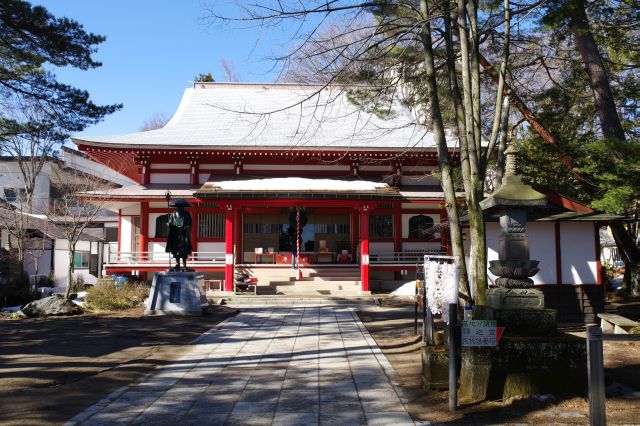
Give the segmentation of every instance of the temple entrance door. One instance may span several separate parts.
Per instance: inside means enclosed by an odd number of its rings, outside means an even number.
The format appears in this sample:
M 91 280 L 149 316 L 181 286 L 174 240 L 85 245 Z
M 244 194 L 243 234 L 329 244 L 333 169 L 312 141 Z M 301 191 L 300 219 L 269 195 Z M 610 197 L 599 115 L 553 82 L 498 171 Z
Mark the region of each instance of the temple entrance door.
M 351 263 L 355 256 L 352 250 L 350 217 L 345 211 L 325 212 L 320 209 L 310 208 L 306 210 L 307 223 L 302 230 L 300 246 L 301 264 L 322 264 Z M 243 215 L 243 231 L 242 235 L 243 259 L 249 263 L 291 263 L 295 240 L 295 230 L 290 229 L 289 216 L 290 212 L 287 208 L 275 214 L 254 213 L 248 212 Z

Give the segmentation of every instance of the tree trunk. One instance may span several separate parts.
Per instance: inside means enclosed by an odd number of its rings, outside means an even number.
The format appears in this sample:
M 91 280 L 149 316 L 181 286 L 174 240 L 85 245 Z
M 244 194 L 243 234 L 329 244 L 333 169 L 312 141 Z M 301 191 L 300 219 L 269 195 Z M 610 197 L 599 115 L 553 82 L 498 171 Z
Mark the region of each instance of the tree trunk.
M 432 121 L 432 127 L 438 155 L 438 160 L 442 178 L 442 185 L 445 198 L 445 206 L 449 223 L 449 228 L 452 246 L 452 254 L 460 260 L 460 287 L 468 292 L 469 286 L 467 277 L 461 226 L 460 223 L 451 162 L 447 145 L 437 86 L 430 25 L 429 21 L 427 0 L 420 0 L 420 8 L 425 21 L 421 36 L 425 59 L 424 61 L 430 112 Z M 470 298 L 474 295 L 470 294 Z
M 609 83 L 609 79 L 590 27 L 588 18 L 586 13 L 584 0 L 575 0 L 572 4 L 570 30 L 574 36 L 577 49 L 584 63 L 600 122 L 604 140 L 613 139 L 625 141 L 626 137 L 617 110 L 614 97 Z M 615 223 L 610 226 L 620 253 L 624 253 L 625 271 L 629 269 L 630 273 L 624 275 L 630 279 L 624 283 L 632 294 L 638 294 L 640 290 L 638 283 L 638 270 L 639 256 L 638 249 L 631 235 L 621 223 Z
M 73 279 L 74 266 L 75 248 L 70 248 L 69 251 L 69 255 L 70 257 L 69 262 L 68 269 L 67 288 L 65 294 L 65 298 L 68 299 L 71 293 L 71 290 Z

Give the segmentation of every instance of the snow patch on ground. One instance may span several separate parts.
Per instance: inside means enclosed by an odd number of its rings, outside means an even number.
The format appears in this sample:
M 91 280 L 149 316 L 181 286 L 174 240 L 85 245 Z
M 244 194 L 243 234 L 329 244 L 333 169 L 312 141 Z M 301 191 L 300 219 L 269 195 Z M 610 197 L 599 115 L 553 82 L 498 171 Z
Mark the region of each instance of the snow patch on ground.
M 397 296 L 414 296 L 415 294 L 415 286 L 416 288 L 415 280 L 413 280 L 403 284 L 391 293 L 392 295 Z

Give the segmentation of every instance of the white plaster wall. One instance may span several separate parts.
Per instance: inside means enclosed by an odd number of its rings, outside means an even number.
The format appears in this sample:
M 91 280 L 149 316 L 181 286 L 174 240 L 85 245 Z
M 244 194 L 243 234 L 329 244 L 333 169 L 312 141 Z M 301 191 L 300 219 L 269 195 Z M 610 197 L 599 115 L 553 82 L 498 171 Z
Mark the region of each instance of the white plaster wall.
M 550 222 L 528 222 L 527 227 L 529 236 L 530 252 L 530 258 L 539 261 L 539 267 L 540 271 L 532 278 L 535 284 L 557 284 L 556 263 L 555 226 L 555 224 Z
M 44 211 L 48 205 L 50 193 L 50 186 L 51 164 L 45 164 L 41 172 L 36 178 L 33 196 L 34 206 L 34 213 L 38 213 Z M 5 200 L 4 188 L 7 187 L 19 189 L 25 187 L 24 181 L 17 162 L 13 161 L 0 162 L 0 198 Z M 20 203 L 12 203 L 17 206 Z
M 162 242 L 151 242 L 149 248 L 152 253 L 152 259 L 155 261 L 168 261 L 171 255 L 165 252 L 166 243 Z
M 190 184 L 190 173 L 150 173 L 150 183 L 155 184 Z
M 150 214 L 149 215 L 149 225 L 148 229 L 149 233 L 147 237 L 154 238 L 156 230 L 156 222 L 157 218 L 163 215 L 163 213 L 152 213 Z
M 186 169 L 190 169 L 190 165 L 187 163 L 179 164 L 157 163 L 153 163 L 151 164 L 150 165 L 150 169 Z
M 499 259 L 499 253 L 498 255 L 499 245 L 499 241 L 498 241 L 501 231 L 498 223 L 488 222 L 486 225 L 486 235 L 487 257 L 487 275 L 490 283 L 494 283 L 497 277 L 488 270 L 489 262 L 490 261 Z M 469 251 L 465 243 L 465 253 L 469 253 Z
M 55 245 L 56 249 L 54 255 L 54 281 L 58 287 L 66 287 L 67 283 L 69 260 L 69 252 L 67 249 L 67 240 L 58 239 Z M 89 273 L 89 268 L 84 268 L 82 269 L 75 269 L 74 274 L 76 276 L 80 275 L 84 277 L 84 282 L 88 284 L 94 284 L 97 282 L 97 278 Z M 90 251 L 90 246 L 93 245 L 97 246 L 97 244 L 86 241 L 79 241 L 76 245 L 76 250 Z M 101 266 L 100 264 L 98 270 Z
M 402 214 L 402 238 L 408 238 L 409 234 L 409 221 L 412 217 L 420 215 L 422 213 L 416 212 L 416 214 Z M 434 226 L 440 224 L 440 216 L 432 214 L 423 214 L 424 216 L 428 216 L 432 218 Z M 439 238 L 440 234 L 439 232 L 433 234 L 435 238 Z
M 402 209 L 420 210 L 431 209 L 436 209 L 438 208 L 438 204 L 428 204 L 408 203 L 405 203 L 401 204 Z M 417 211 L 416 214 L 418 213 Z
M 201 252 L 224 253 L 225 253 L 225 242 L 198 242 L 196 251 Z
M 38 265 L 38 275 L 47 275 L 51 272 L 52 264 L 51 260 L 52 254 L 52 249 L 46 249 L 39 252 L 38 254 L 42 254 L 39 258 L 33 257 L 28 251 L 25 255 L 24 269 L 26 273 L 30 276 L 36 274 L 36 260 Z
M 529 238 L 530 258 L 540 262 L 539 267 L 540 271 L 532 277 L 535 284 L 556 284 L 556 260 L 555 237 L 554 223 L 546 222 L 528 222 L 527 227 Z M 494 222 L 488 222 L 486 227 L 487 261 L 495 260 L 499 260 L 499 239 L 502 232 L 498 223 Z M 494 282 L 497 277 L 487 271 L 490 282 Z
M 199 169 L 203 171 L 206 170 L 232 170 L 234 169 L 234 165 L 229 163 L 222 163 L 218 164 L 201 164 L 199 165 Z
M 120 232 L 120 252 L 131 252 L 132 240 L 132 223 L 131 221 L 132 217 L 128 216 L 122 216 L 121 220 L 121 224 L 119 232 Z
M 562 276 L 563 284 L 593 284 L 597 282 L 597 271 L 596 262 L 597 256 L 595 252 L 595 235 L 593 223 L 591 222 L 582 223 L 578 222 L 561 222 L 560 230 L 561 240 L 562 268 Z
M 394 242 L 370 242 L 370 246 L 369 248 L 370 254 L 394 254 Z
M 209 178 L 211 174 L 209 173 L 199 173 L 199 177 L 198 178 L 199 184 L 203 184 L 207 182 L 208 182 Z
M 122 215 L 140 215 L 140 205 L 141 204 L 137 203 L 136 204 L 130 205 L 121 209 Z
M 441 244 L 438 242 L 429 242 L 425 243 L 419 242 L 404 242 L 402 246 L 404 251 L 414 251 L 418 250 L 423 251 L 441 250 Z
M 418 176 L 401 176 L 401 184 L 404 185 L 423 185 L 421 186 L 427 185 L 431 186 L 432 185 L 439 185 L 439 181 L 435 178 L 431 176 L 427 175 L 422 175 Z

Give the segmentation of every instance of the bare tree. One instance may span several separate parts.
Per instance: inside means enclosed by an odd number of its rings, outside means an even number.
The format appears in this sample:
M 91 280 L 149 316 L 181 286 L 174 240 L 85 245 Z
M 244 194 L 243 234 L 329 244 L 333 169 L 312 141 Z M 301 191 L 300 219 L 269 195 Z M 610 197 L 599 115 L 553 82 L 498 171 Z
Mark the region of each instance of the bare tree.
M 234 63 L 230 60 L 226 58 L 221 58 L 219 63 L 223 71 L 224 78 L 228 82 L 235 82 L 239 81 L 239 79 L 236 71 L 236 67 Z
M 25 247 L 30 227 L 31 214 L 37 213 L 48 194 L 37 193 L 37 182 L 44 169 L 55 165 L 55 150 L 60 146 L 62 135 L 56 131 L 54 126 L 42 125 L 33 129 L 28 133 L 21 133 L 4 138 L 0 146 L 0 153 L 8 157 L 6 166 L 2 173 L 9 177 L 7 186 L 11 185 L 15 197 L 10 202 L 11 208 L 0 219 L 0 226 L 13 238 L 9 239 L 17 252 L 18 263 L 23 264 L 26 251 Z M 39 112 L 35 109 L 24 109 L 24 113 L 31 116 L 31 120 L 36 120 Z
M 143 132 L 153 130 L 159 129 L 165 126 L 169 120 L 169 119 L 164 113 L 160 112 L 155 112 L 147 118 L 143 123 L 139 130 Z
M 498 13 L 479 14 L 477 0 L 437 0 L 368 2 L 369 1 L 346 1 L 258 2 L 250 6 L 239 4 L 240 12 L 237 16 L 220 16 L 211 8 L 209 17 L 214 21 L 258 26 L 271 29 L 285 23 L 296 24 L 292 38 L 297 41 L 293 50 L 277 58 L 285 67 L 284 78 L 309 81 L 321 83 L 322 88 L 329 85 L 343 85 L 350 99 L 368 112 L 381 116 L 391 115 L 398 101 L 412 109 L 417 125 L 432 132 L 436 146 L 454 255 L 464 258 L 458 203 L 453 175 L 453 167 L 460 167 L 464 183 L 465 203 L 470 225 L 472 292 L 466 280 L 467 274 L 462 273 L 466 293 L 478 304 L 484 304 L 487 286 L 485 232 L 483 215 L 479 203 L 483 196 L 485 177 L 489 162 L 495 160 L 499 137 L 509 121 L 503 118 L 504 85 L 508 74 L 511 7 L 509 0 L 505 0 Z M 500 38 L 503 47 L 498 74 L 498 86 L 492 86 L 493 108 L 483 108 L 480 67 L 481 43 L 487 34 Z M 454 154 L 448 146 L 449 133 L 458 139 L 459 150 Z M 486 116 L 493 125 L 488 128 L 482 124 Z
M 109 193 L 109 189 L 113 187 L 108 181 L 70 170 L 60 169 L 54 176 L 54 183 L 57 189 L 57 196 L 52 201 L 50 209 L 46 214 L 52 225 L 57 231 L 66 240 L 69 257 L 66 297 L 70 294 L 74 270 L 74 261 L 76 250 L 76 246 L 84 231 L 96 218 L 105 206 Z M 90 196 L 90 200 L 82 198 L 78 195 Z

